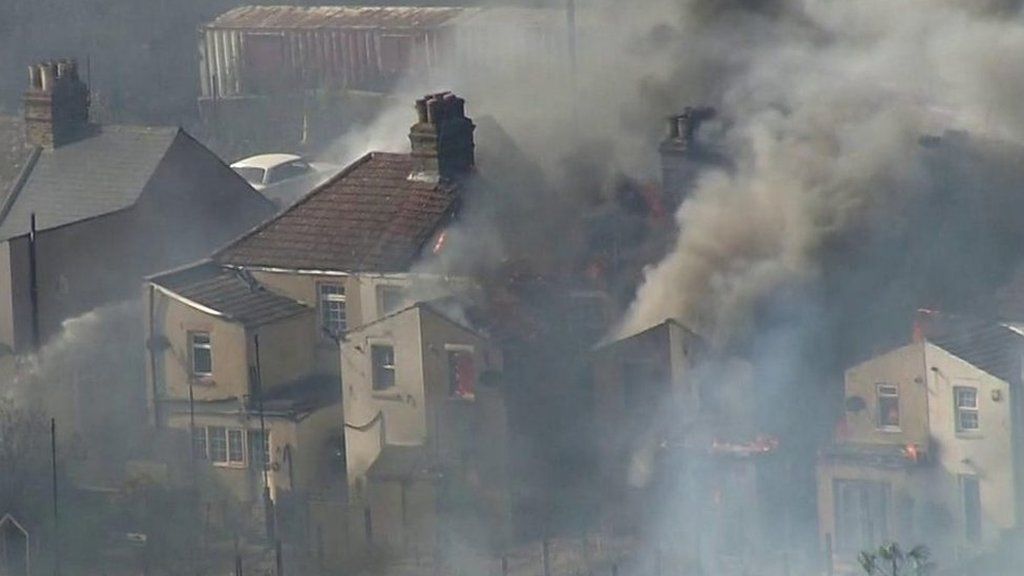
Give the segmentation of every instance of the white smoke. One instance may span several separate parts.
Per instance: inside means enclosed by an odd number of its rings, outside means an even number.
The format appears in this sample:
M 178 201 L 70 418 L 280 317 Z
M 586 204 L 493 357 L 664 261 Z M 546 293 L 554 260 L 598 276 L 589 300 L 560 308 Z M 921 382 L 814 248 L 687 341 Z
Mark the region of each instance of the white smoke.
M 785 3 L 782 13 L 758 21 L 747 20 L 746 39 L 730 50 L 731 70 L 718 104 L 733 123 L 722 140 L 735 163 L 734 172 L 706 172 L 676 217 L 681 230 L 673 252 L 648 272 L 620 331 L 628 334 L 674 316 L 724 341 L 748 328 L 757 303 L 783 287 L 813 280 L 820 273 L 821 255 L 826 246 L 872 218 L 892 218 L 920 188 L 921 168 L 916 158 L 916 140 L 936 128 L 956 128 L 1003 138 L 1020 139 L 1022 108 L 1013 98 L 1024 81 L 1024 62 L 1008 57 L 1024 47 L 1024 26 L 1014 20 L 1001 20 L 966 3 L 860 1 L 844 3 L 818 0 Z M 733 38 L 721 20 L 701 20 L 685 42 L 695 46 L 720 46 L 724 38 Z M 703 2 L 688 2 L 685 20 L 698 21 Z

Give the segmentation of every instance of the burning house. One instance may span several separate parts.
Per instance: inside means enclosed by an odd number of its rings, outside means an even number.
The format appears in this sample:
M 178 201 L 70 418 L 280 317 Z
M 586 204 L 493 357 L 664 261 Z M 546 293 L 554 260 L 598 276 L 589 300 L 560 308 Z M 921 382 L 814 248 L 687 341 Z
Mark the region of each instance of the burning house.
M 600 346 L 595 352 L 593 374 L 593 418 L 601 451 L 602 484 L 608 506 L 604 516 L 617 523 L 627 519 L 626 529 L 635 530 L 652 525 L 666 513 L 673 519 L 665 529 L 677 544 L 672 544 L 673 561 L 684 565 L 696 563 L 713 572 L 729 571 L 769 557 L 763 547 L 763 537 L 769 525 L 768 512 L 762 504 L 766 489 L 765 478 L 778 472 L 770 467 L 779 443 L 774 438 L 759 433 L 756 424 L 753 379 L 747 362 L 717 359 L 701 337 L 672 319 L 641 332 Z
M 439 494 L 438 470 L 476 486 L 497 519 L 508 513 L 502 484 L 503 402 L 499 389 L 485 385 L 501 367 L 501 355 L 484 334 L 452 318 L 438 302 L 419 303 L 416 290 L 421 275 L 413 266 L 444 247 L 446 228 L 456 220 L 463 195 L 470 192 L 475 171 L 473 125 L 460 98 L 445 92 L 416 101 L 417 120 L 410 130 L 410 153 L 369 152 L 280 214 L 216 252 L 211 260 L 151 277 L 148 284 L 149 382 L 153 420 L 158 427 L 191 434 L 193 459 L 211 466 L 239 501 L 257 509 L 264 489 L 276 507 L 289 498 L 338 505 L 366 509 L 366 537 L 393 544 L 423 543 L 419 528 L 414 536 L 405 521 L 412 514 L 406 506 L 417 507 L 417 522 L 435 523 L 438 513 L 427 494 Z M 308 523 L 332 542 L 348 536 L 326 512 L 313 512 Z M 467 447 L 485 437 L 494 441 L 480 458 Z M 440 281 L 457 293 L 471 281 L 448 276 Z
M 821 452 L 818 467 L 818 501 L 821 542 L 829 562 L 838 572 L 856 572 L 855 558 L 858 552 L 891 540 L 927 543 L 938 560 L 946 563 L 969 558 L 995 545 L 1005 533 L 1019 526 L 1021 485 L 1020 459 L 1021 425 L 1020 362 L 1023 339 L 1016 325 L 952 317 L 927 312 L 918 328 L 916 341 L 860 363 L 846 371 L 844 412 L 833 443 Z

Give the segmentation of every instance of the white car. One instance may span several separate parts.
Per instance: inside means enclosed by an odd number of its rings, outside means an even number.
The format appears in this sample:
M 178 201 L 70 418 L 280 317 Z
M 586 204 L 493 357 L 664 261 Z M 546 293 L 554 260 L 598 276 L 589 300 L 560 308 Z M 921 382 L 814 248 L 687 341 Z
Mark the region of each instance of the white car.
M 283 207 L 288 205 L 337 172 L 341 167 L 328 164 L 312 163 L 299 156 L 291 154 L 263 154 L 243 159 L 231 164 L 231 168 L 242 177 L 254 188 Z

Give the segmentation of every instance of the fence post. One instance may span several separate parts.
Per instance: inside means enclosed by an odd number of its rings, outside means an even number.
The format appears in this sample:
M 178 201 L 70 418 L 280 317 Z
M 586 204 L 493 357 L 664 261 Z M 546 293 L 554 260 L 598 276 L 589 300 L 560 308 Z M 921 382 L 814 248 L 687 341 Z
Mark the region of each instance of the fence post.
M 509 572 L 509 563 L 507 554 L 503 554 L 501 558 L 501 572 L 502 576 L 508 576 Z
M 832 533 L 826 533 L 825 537 L 826 573 L 829 576 L 834 576 L 833 555 L 833 550 Z
M 613 563 L 611 568 L 611 572 L 612 576 L 618 576 L 619 568 L 618 570 L 618 565 L 617 563 Z
M 373 543 L 372 516 L 371 508 L 368 506 L 364 508 L 364 522 L 365 538 L 368 548 L 372 547 Z

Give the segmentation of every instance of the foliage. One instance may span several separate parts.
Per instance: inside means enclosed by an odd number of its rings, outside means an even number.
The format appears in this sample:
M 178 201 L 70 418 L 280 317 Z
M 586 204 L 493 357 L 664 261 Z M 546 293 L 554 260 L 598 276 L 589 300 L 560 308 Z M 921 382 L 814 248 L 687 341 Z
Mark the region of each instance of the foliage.
M 930 554 L 927 548 L 921 544 L 907 551 L 903 550 L 896 542 L 890 542 L 881 546 L 875 551 L 862 551 L 858 557 L 859 563 L 866 574 L 870 576 L 924 576 L 932 570 L 933 565 L 929 560 Z

